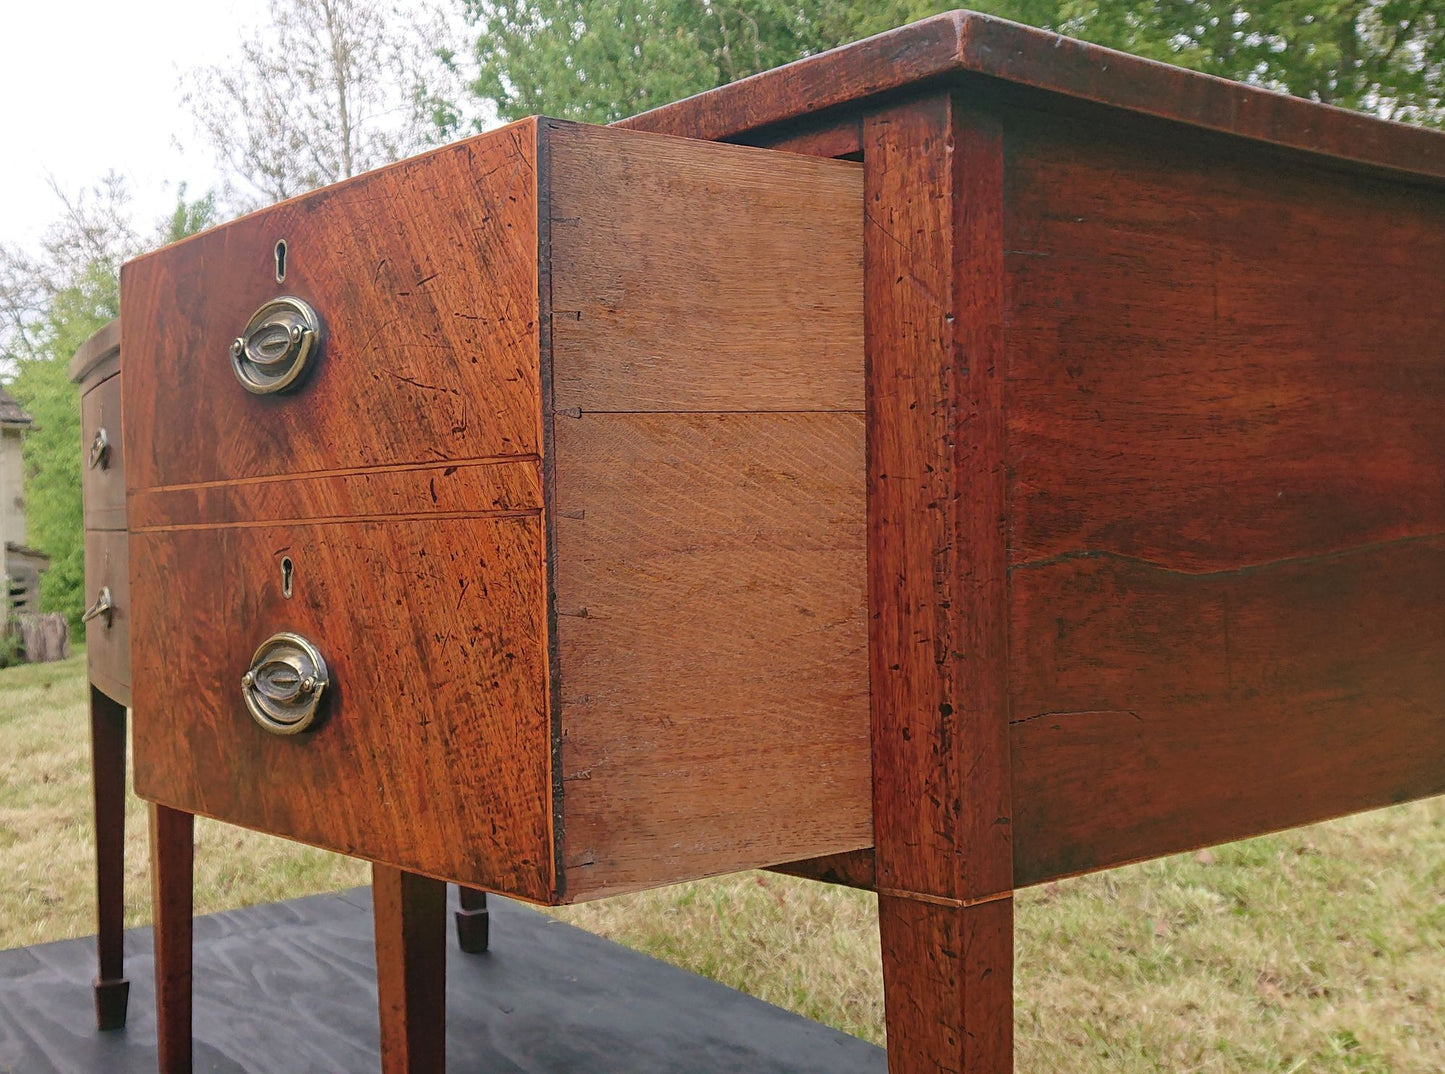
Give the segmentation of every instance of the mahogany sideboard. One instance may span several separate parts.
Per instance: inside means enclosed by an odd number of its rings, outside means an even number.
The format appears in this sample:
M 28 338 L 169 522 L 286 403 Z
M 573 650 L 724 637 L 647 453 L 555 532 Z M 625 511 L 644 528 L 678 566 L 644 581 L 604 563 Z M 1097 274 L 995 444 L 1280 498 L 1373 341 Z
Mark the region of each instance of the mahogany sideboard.
M 891 1071 L 995 1073 L 1012 1069 L 1012 892 L 1030 884 L 1445 791 L 1445 298 L 1445 137 L 1155 64 L 980 15 L 953 12 L 603 128 L 531 119 L 274 207 L 127 264 L 122 275 L 127 506 L 132 544 L 136 789 L 153 803 L 162 1069 L 188 1067 L 190 816 L 200 812 L 373 860 L 384 1068 L 442 1069 L 441 880 L 558 903 L 755 866 L 775 866 L 878 891 Z

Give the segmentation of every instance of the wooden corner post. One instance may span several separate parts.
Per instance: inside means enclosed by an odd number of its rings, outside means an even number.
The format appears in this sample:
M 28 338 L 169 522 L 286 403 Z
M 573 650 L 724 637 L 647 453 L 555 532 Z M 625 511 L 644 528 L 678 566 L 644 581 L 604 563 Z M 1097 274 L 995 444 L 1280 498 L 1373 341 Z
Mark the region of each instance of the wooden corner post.
M 1004 1074 L 1012 1069 L 1013 882 L 1007 680 L 1007 599 L 1002 342 L 1003 282 L 1003 143 L 998 120 L 943 94 L 888 108 L 865 117 L 865 333 L 868 374 L 868 582 L 876 871 L 891 1074 Z

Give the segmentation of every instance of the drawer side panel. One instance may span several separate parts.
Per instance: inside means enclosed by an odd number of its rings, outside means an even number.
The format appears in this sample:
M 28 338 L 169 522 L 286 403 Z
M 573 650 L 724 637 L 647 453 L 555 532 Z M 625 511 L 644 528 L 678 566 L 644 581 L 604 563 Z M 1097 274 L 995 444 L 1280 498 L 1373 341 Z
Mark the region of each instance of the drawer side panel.
M 560 710 L 564 888 L 569 901 L 867 846 L 872 842 L 867 652 L 862 321 L 862 185 L 859 165 L 632 133 L 559 125 L 551 142 L 552 372 L 551 516 Z

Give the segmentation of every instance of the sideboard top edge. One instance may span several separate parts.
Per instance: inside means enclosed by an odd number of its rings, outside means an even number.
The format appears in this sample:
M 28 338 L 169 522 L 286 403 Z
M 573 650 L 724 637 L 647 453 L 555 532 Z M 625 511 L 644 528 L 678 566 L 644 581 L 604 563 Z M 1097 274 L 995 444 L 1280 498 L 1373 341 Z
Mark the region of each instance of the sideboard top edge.
M 950 82 L 962 76 L 980 76 L 1284 148 L 1313 153 L 1359 165 L 1434 179 L 1445 179 L 1445 132 L 1388 120 L 1136 56 L 992 16 L 957 9 L 804 59 L 619 121 L 619 126 L 720 141 L 915 86 Z
M 120 318 L 114 318 L 89 337 L 76 351 L 68 367 L 69 378 L 72 383 L 79 383 L 85 380 L 94 369 L 117 353 L 120 348 Z

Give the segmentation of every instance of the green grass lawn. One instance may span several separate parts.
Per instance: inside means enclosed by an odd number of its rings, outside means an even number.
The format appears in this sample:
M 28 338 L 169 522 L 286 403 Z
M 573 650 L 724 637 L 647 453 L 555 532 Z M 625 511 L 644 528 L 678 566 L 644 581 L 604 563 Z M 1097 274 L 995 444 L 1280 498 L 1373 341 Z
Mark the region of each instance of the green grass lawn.
M 1016 947 L 1017 1069 L 1026 1072 L 1386 1072 L 1436 1074 L 1445 1069 L 1445 800 L 1434 800 L 1047 886 L 1020 895 Z M 562 910 L 558 917 L 876 1042 L 883 1039 L 880 970 L 872 896 L 762 873 L 749 873 Z M 0 948 L 93 932 L 93 876 L 83 656 L 62 663 L 0 670 Z M 367 867 L 323 852 L 202 820 L 198 822 L 197 910 L 203 912 L 365 883 Z M 149 913 L 143 809 L 133 800 L 128 807 L 128 924 L 146 923 Z

